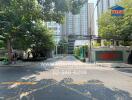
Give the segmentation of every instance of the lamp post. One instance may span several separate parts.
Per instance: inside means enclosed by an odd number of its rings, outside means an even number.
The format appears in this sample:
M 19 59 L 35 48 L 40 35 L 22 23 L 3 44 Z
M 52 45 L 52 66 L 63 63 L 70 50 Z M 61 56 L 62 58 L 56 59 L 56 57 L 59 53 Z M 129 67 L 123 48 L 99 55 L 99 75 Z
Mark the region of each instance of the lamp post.
M 96 9 L 96 8 L 98 5 L 100 1 L 101 0 L 97 0 L 97 2 L 92 13 L 90 15 L 90 27 L 88 28 L 89 32 L 90 41 L 89 42 L 89 53 L 88 51 L 89 58 L 89 62 L 92 62 L 92 20 L 94 17 L 94 13 Z M 88 2 L 90 0 L 86 1 Z M 89 24 L 88 23 L 88 25 L 89 25 Z

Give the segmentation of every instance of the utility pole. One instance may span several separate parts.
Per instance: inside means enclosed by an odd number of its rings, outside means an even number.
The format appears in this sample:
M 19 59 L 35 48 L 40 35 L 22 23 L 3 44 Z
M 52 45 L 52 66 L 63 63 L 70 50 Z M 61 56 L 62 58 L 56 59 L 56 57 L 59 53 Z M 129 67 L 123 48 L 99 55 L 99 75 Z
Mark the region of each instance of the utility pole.
M 97 2 L 92 13 L 90 14 L 90 27 L 88 28 L 88 32 L 90 36 L 90 41 L 89 41 L 89 51 L 88 50 L 89 62 L 92 62 L 92 20 L 94 18 L 94 13 L 97 6 L 97 7 L 100 1 L 100 0 L 97 0 Z M 88 3 L 89 0 L 87 0 L 88 6 L 89 7 L 89 3 Z M 89 23 L 89 22 L 88 23 Z M 93 22 L 94 23 L 94 22 Z M 89 24 L 88 25 L 89 25 Z
M 89 50 L 88 50 L 88 58 L 89 58 L 89 62 L 91 62 L 91 56 L 92 56 L 91 51 L 92 51 L 91 49 L 92 49 L 92 30 L 91 30 L 91 22 L 93 21 L 91 19 L 92 19 L 92 13 L 89 13 L 89 3 L 88 4 L 89 0 L 87 0 L 87 4 L 88 6 L 87 7 L 88 7 L 87 9 L 88 9 L 88 14 L 90 14 L 90 18 L 88 17 L 89 19 L 88 19 L 88 23 L 87 23 L 88 24 L 88 35 L 89 35 L 88 40 L 89 40 L 89 46 L 88 47 L 89 47 Z M 89 24 L 90 23 L 90 25 Z M 94 13 L 94 12 L 93 12 Z M 90 19 L 90 20 L 89 19 Z M 89 22 L 90 21 L 90 22 Z

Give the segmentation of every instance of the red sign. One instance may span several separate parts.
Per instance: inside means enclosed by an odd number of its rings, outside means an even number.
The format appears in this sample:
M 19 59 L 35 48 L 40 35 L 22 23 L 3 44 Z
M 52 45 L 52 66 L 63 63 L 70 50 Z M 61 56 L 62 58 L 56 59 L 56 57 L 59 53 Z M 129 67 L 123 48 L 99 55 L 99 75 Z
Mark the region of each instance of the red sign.
M 123 61 L 123 52 L 121 51 L 96 51 L 96 61 Z
M 113 16 L 123 16 L 124 14 L 124 9 L 126 9 L 120 6 L 116 5 L 117 6 L 112 7 L 111 14 Z
M 99 55 L 100 59 L 102 59 L 106 60 L 118 58 L 120 57 L 120 54 L 112 53 L 103 53 Z
M 112 14 L 124 14 L 124 10 L 112 10 Z

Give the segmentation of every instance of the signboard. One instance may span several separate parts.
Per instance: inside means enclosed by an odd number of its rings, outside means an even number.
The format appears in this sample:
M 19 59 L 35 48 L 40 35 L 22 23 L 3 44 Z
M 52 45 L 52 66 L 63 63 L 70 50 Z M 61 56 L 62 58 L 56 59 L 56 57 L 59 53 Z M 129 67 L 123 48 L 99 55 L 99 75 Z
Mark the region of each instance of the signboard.
M 124 16 L 124 9 L 126 9 L 120 6 L 116 5 L 117 6 L 112 7 L 111 14 L 113 16 Z
M 123 61 L 123 52 L 121 51 L 96 51 L 96 61 Z

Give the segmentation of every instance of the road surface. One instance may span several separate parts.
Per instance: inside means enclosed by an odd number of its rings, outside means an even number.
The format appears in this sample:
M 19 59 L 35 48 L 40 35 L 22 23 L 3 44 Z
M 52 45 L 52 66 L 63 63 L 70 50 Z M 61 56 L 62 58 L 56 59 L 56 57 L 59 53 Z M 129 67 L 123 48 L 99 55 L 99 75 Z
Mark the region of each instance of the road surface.
M 89 64 L 83 63 L 79 61 L 72 56 L 67 56 L 61 59 L 55 59 L 40 63 L 40 64 L 34 66 L 18 67 L 0 67 L 0 100 L 132 100 L 132 69 L 117 69 L 105 67 L 101 67 L 94 64 Z

